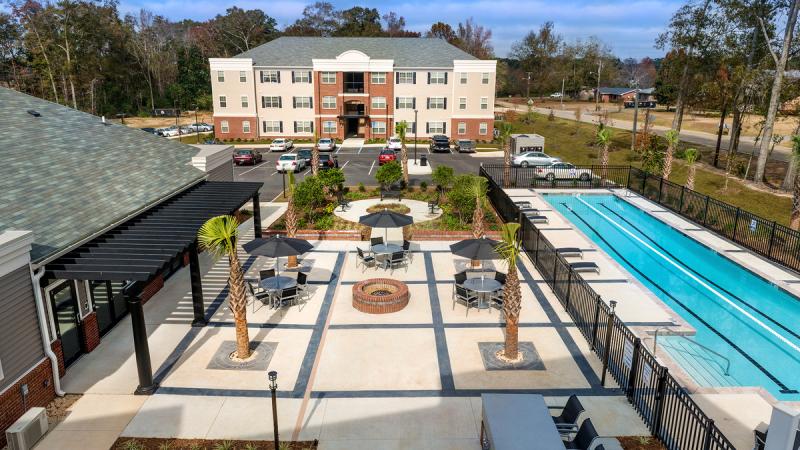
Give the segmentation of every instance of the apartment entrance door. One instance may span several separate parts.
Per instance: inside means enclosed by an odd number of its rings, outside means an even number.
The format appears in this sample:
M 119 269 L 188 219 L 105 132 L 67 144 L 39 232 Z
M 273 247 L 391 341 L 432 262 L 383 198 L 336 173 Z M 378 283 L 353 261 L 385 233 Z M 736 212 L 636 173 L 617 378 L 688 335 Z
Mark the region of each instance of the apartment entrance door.
M 65 366 L 68 366 L 76 360 L 83 353 L 83 349 L 79 315 L 80 316 L 77 296 L 75 290 L 73 281 L 69 280 L 62 282 L 53 288 L 49 290 L 49 299 L 51 303 L 57 336 L 61 341 L 61 345 L 63 353 Z
M 363 137 L 363 131 L 359 125 L 359 118 L 346 118 L 345 138 L 354 137 Z

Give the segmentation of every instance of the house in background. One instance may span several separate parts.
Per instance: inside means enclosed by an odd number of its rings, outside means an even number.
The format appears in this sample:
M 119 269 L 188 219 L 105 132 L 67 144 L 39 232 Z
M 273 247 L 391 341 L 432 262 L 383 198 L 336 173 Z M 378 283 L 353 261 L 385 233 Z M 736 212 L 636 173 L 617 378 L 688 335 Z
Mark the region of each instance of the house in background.
M 600 87 L 600 98 L 603 103 L 613 103 L 630 101 L 634 100 L 636 89 L 625 87 Z M 644 88 L 639 90 L 638 101 L 644 101 L 651 102 L 655 101 L 655 88 Z
M 281 37 L 231 58 L 210 58 L 215 135 L 219 139 L 251 139 L 285 137 L 295 138 L 328 137 L 340 139 L 348 137 L 385 138 L 393 135 L 396 122 L 405 121 L 409 124 L 408 134 L 425 138 L 438 134 L 464 139 L 489 140 L 493 138 L 496 61 L 478 59 L 441 39 L 427 38 L 359 38 Z

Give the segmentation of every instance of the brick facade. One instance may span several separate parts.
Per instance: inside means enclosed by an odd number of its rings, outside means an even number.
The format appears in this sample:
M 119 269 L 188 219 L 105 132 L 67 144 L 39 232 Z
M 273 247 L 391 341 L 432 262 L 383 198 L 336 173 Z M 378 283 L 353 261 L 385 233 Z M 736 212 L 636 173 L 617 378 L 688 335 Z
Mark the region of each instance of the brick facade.
M 493 140 L 494 121 L 491 119 L 452 118 L 451 120 L 449 132 L 452 140 L 463 139 L 470 139 L 478 141 L 489 141 Z M 480 123 L 487 123 L 487 129 L 485 134 L 480 134 Z M 459 134 L 459 123 L 464 123 L 466 126 L 466 132 L 463 134 Z
M 66 369 L 63 352 L 62 344 L 60 340 L 61 339 L 57 339 L 51 343 L 51 348 L 55 354 L 58 362 L 58 372 L 60 377 L 64 376 Z
M 164 279 L 163 274 L 159 274 L 142 290 L 141 297 L 142 304 L 146 303 L 152 297 L 163 287 L 164 283 Z
M 214 117 L 214 132 L 216 138 L 228 140 L 237 138 L 245 140 L 258 139 L 258 127 L 259 125 L 257 117 Z M 243 121 L 249 121 L 250 125 L 250 132 L 246 134 L 243 130 Z M 228 132 L 224 134 L 222 124 L 223 121 L 227 121 L 228 125 Z
M 87 315 L 82 320 L 81 325 L 84 351 L 88 353 L 94 350 L 100 344 L 100 332 L 96 312 L 93 311 Z
M 55 396 L 55 391 L 53 386 L 51 361 L 47 358 L 42 361 L 32 370 L 25 375 L 16 383 L 0 394 L 0 431 L 4 432 L 0 436 L 0 448 L 4 448 L 7 443 L 4 431 L 8 428 L 31 407 L 45 407 Z M 22 390 L 22 385 L 27 385 L 29 392 L 27 398 L 23 399 Z

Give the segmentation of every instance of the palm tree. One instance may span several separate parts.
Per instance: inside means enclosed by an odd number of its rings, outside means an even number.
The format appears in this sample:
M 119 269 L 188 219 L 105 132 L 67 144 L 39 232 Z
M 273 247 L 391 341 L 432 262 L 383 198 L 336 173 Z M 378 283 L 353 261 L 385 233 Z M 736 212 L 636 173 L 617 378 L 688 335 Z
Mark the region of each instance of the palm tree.
M 600 159 L 601 169 L 601 178 L 605 179 L 607 175 L 607 168 L 609 161 L 609 152 L 612 141 L 612 133 L 610 128 L 601 125 L 598 127 L 597 136 L 597 143 L 602 146 L 601 161 Z
M 505 341 L 503 357 L 508 360 L 518 360 L 518 325 L 521 306 L 521 293 L 519 277 L 516 264 L 521 251 L 521 246 L 518 235 L 519 223 L 510 222 L 503 225 L 500 244 L 496 248 L 497 252 L 507 265 L 507 277 L 503 292 L 503 314 L 506 322 L 505 333 Z
M 791 138 L 793 144 L 792 149 L 793 167 L 796 172 L 794 178 L 793 191 L 792 208 L 790 218 L 790 227 L 795 230 L 800 230 L 800 135 L 796 135 Z
M 287 210 L 285 216 L 286 236 L 292 238 L 296 237 L 298 221 L 298 215 L 294 204 L 295 182 L 294 173 L 289 172 L 289 176 Z M 296 268 L 298 264 L 297 255 L 289 255 L 287 261 L 287 268 Z
M 695 148 L 690 148 L 685 151 L 685 157 L 688 167 L 688 172 L 686 184 L 687 188 L 694 190 L 694 185 L 696 174 L 696 167 L 695 163 L 700 153 Z
M 408 159 L 408 154 L 406 144 L 406 135 L 408 127 L 408 123 L 406 121 L 402 121 L 396 124 L 396 132 L 401 141 L 401 159 L 403 175 L 403 180 L 407 186 L 409 182 Z
M 236 358 L 245 359 L 250 356 L 249 341 L 246 313 L 246 300 L 244 276 L 237 250 L 238 227 L 239 223 L 234 216 L 222 215 L 211 218 L 203 224 L 198 232 L 198 237 L 200 248 L 207 250 L 216 257 L 227 256 L 229 261 L 229 293 L 228 297 L 235 324 L 236 342 Z
M 670 176 L 672 168 L 673 155 L 674 151 L 677 147 L 679 140 L 679 133 L 674 130 L 668 130 L 664 136 L 667 143 L 667 147 L 664 162 L 664 166 L 662 176 L 664 179 L 668 180 Z
M 513 129 L 511 124 L 503 121 L 499 126 L 499 136 L 504 153 L 504 164 L 503 185 L 506 189 L 511 187 L 511 173 L 512 161 L 510 139 Z
M 473 176 L 473 183 L 471 187 L 475 196 L 476 204 L 472 219 L 472 231 L 474 238 L 481 238 L 485 233 L 484 207 L 487 189 L 487 181 L 484 177 L 478 176 Z M 472 267 L 477 267 L 480 265 L 480 261 L 476 260 L 472 260 Z
M 314 141 L 312 147 L 311 153 L 312 153 L 311 165 L 312 175 L 318 175 L 320 157 L 319 153 L 317 132 L 315 130 L 314 135 Z

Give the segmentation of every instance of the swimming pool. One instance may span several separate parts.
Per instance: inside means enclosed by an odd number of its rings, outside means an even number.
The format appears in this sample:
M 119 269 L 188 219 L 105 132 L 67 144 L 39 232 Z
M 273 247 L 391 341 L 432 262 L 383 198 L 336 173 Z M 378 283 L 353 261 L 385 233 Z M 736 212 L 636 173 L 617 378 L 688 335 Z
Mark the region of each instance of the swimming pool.
M 780 400 L 796 401 L 800 399 L 800 300 L 787 292 L 614 195 L 566 195 L 544 194 L 545 200 L 697 330 L 692 339 L 697 343 L 675 336 L 659 336 L 659 351 L 666 350 L 700 386 L 762 386 Z

